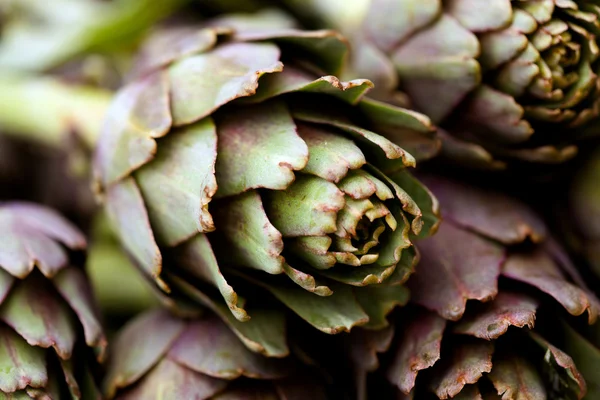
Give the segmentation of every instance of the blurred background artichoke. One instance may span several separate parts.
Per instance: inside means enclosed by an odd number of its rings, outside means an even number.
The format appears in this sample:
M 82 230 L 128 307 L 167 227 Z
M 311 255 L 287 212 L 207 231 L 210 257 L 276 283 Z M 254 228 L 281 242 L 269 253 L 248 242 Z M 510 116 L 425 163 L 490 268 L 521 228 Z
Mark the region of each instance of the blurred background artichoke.
M 353 56 L 347 74 L 371 79 L 377 87 L 374 96 L 390 103 L 409 103 L 416 109 L 428 115 L 439 128 L 439 134 L 444 142 L 443 154 L 453 162 L 477 168 L 505 168 L 510 162 L 541 163 L 554 164 L 563 162 L 575 156 L 579 139 L 597 135 L 597 122 L 599 112 L 598 49 L 596 36 L 599 32 L 600 9 L 594 1 L 514 0 L 494 0 L 487 2 L 468 0 L 356 0 L 345 2 L 334 0 L 295 1 L 285 0 L 285 4 L 309 26 L 336 28 L 348 36 L 353 44 Z

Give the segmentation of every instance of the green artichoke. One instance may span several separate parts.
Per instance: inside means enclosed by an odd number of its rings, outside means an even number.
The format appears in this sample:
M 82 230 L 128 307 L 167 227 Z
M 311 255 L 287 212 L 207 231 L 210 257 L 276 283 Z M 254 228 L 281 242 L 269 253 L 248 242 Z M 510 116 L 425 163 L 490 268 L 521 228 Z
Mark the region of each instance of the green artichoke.
M 291 358 L 283 359 L 269 358 L 250 352 L 219 318 L 210 314 L 199 318 L 185 319 L 174 316 L 163 310 L 158 309 L 145 312 L 128 323 L 115 337 L 109 360 L 108 369 L 104 387 L 107 399 L 182 399 L 213 400 L 258 398 L 263 399 L 311 399 L 318 400 L 327 399 L 325 389 L 318 377 L 292 362 Z
M 398 398 L 426 398 L 426 393 L 434 393 L 438 398 L 491 399 L 582 399 L 588 390 L 589 399 L 600 396 L 598 371 L 600 336 L 588 333 L 583 320 L 574 317 L 587 313 L 589 325 L 595 323 L 600 309 L 600 303 L 587 287 L 568 257 L 552 239 L 543 222 L 523 204 L 507 196 L 447 180 L 436 176 L 420 176 L 439 199 L 444 220 L 436 235 L 418 243 L 422 258 L 417 271 L 407 283 L 413 305 L 402 310 L 393 320 L 387 331 L 354 330 L 346 339 L 351 346 L 355 369 L 363 374 L 378 370 L 398 392 Z M 387 352 L 382 367 L 377 362 L 377 353 Z
M 413 107 L 429 116 L 439 126 L 444 145 L 444 154 L 459 163 L 486 168 L 504 168 L 507 162 L 518 160 L 530 163 L 558 163 L 573 157 L 577 150 L 575 138 L 597 133 L 597 123 L 600 110 L 600 95 L 597 35 L 600 31 L 600 8 L 595 0 L 489 0 L 359 0 L 347 2 L 314 0 L 310 1 L 285 0 L 291 8 L 321 27 L 333 27 L 353 38 L 354 61 L 348 74 L 371 78 L 376 86 L 378 99 L 393 103 L 407 99 L 396 91 L 404 91 Z
M 588 261 L 589 265 L 597 276 L 600 276 L 600 190 L 598 184 L 600 181 L 600 153 L 595 150 L 576 175 L 570 193 L 570 208 L 572 218 L 569 218 L 563 231 L 570 232 L 570 241 L 573 245 L 574 250 L 585 259 Z
M 102 359 L 105 351 L 106 341 L 93 303 L 89 284 L 83 271 L 78 265 L 74 252 L 85 248 L 86 242 L 82 234 L 71 224 L 51 210 L 28 203 L 1 203 L 0 208 L 0 312 L 0 371 L 0 398 L 89 399 L 101 399 L 100 393 L 95 384 L 94 377 L 97 370 L 96 358 Z
M 399 285 L 406 280 L 417 259 L 411 238 L 429 234 L 437 225 L 437 202 L 406 169 L 416 164 L 412 153 L 422 154 L 436 148 L 428 118 L 418 113 L 381 103 L 363 96 L 372 85 L 367 79 L 343 82 L 328 74 L 340 71 L 347 48 L 343 38 L 331 31 L 300 31 L 289 28 L 279 14 L 264 14 L 258 18 L 220 20 L 201 30 L 184 28 L 160 34 L 148 43 L 136 68 L 137 77 L 117 94 L 108 114 L 95 154 L 94 168 L 105 205 L 122 243 L 142 270 L 168 292 L 190 295 L 239 323 L 259 314 L 254 309 L 268 309 L 281 314 L 265 290 L 315 327 L 329 334 L 349 330 L 357 324 L 375 324 L 395 305 L 406 301 L 406 291 Z M 211 302 L 217 295 L 226 301 Z

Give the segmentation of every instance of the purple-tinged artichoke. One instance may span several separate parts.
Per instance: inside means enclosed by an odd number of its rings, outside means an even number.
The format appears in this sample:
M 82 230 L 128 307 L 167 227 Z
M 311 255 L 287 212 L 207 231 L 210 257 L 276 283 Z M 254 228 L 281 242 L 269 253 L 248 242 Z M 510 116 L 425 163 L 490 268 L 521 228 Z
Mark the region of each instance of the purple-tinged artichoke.
M 309 399 L 318 400 L 327 399 L 325 389 L 317 377 L 294 363 L 291 358 L 283 359 L 269 358 L 250 352 L 219 318 L 211 314 L 191 319 L 184 319 L 174 316 L 163 310 L 158 309 L 146 312 L 133 319 L 117 334 L 111 352 L 104 388 L 108 399 L 136 400 L 171 399 L 221 400 L 230 399 L 271 399 L 276 400 Z
M 352 38 L 354 50 L 352 68 L 347 74 L 369 78 L 376 84 L 376 98 L 393 103 L 406 98 L 397 91 L 405 93 L 413 107 L 429 116 L 438 125 L 444 142 L 444 154 L 458 163 L 487 168 L 503 168 L 509 160 L 519 160 L 532 163 L 558 163 L 575 156 L 577 137 L 595 133 L 600 109 L 600 82 L 598 78 L 598 35 L 600 31 L 600 6 L 593 0 L 488 0 L 359 0 L 347 2 L 332 0 L 286 0 L 293 9 L 321 27 L 337 28 Z
M 0 398 L 87 399 L 100 399 L 100 393 L 95 384 L 94 377 L 97 372 L 96 359 L 102 360 L 105 351 L 106 341 L 92 299 L 89 283 L 74 254 L 86 246 L 85 238 L 75 227 L 51 210 L 28 203 L 1 203 L 0 209 L 0 305 Z
M 590 291 L 569 259 L 553 240 L 542 221 L 523 204 L 507 196 L 432 176 L 420 176 L 440 201 L 443 221 L 436 235 L 420 241 L 417 245 L 422 256 L 417 271 L 407 282 L 412 304 L 397 314 L 388 328 L 378 332 L 359 328 L 346 337 L 358 381 L 372 371 L 384 376 L 401 398 L 427 398 L 494 399 L 545 398 L 580 399 L 589 391 L 590 399 L 600 395 L 597 385 L 600 337 L 586 332 L 586 323 L 595 324 L 600 308 L 600 302 Z M 370 390 L 383 390 L 376 379 Z M 376 353 L 384 353 L 381 366 Z M 574 318 L 587 313 L 587 318 Z M 592 383 L 586 388 L 586 380 Z
M 259 318 L 259 309 L 270 309 L 273 326 L 282 327 L 283 317 L 266 291 L 318 329 L 330 333 L 350 330 L 353 326 L 377 322 L 397 304 L 406 302 L 406 291 L 400 286 L 411 272 L 417 259 L 412 237 L 428 235 L 437 225 L 435 198 L 406 170 L 416 163 L 409 150 L 417 155 L 436 150 L 428 119 L 421 114 L 364 98 L 372 82 L 365 80 L 341 81 L 331 75 L 341 69 L 347 49 L 344 39 L 332 31 L 297 31 L 278 15 L 268 13 L 257 19 L 229 19 L 211 23 L 211 28 L 169 31 L 158 35 L 145 48 L 136 69 L 137 78 L 118 93 L 110 109 L 95 154 L 95 171 L 108 213 L 123 244 L 143 271 L 165 290 L 194 297 L 237 323 Z M 254 349 L 273 355 L 288 352 L 263 343 Z M 213 303 L 215 296 L 225 299 Z

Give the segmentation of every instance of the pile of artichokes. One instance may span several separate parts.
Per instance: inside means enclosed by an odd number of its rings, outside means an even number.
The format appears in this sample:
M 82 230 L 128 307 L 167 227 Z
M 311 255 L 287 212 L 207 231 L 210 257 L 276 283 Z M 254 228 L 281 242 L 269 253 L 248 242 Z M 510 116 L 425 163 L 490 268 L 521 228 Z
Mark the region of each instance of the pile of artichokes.
M 600 399 L 600 38 L 600 2 L 591 0 L 247 0 L 58 0 L 0 0 L 0 399 L 300 400 L 435 399 L 503 400 Z

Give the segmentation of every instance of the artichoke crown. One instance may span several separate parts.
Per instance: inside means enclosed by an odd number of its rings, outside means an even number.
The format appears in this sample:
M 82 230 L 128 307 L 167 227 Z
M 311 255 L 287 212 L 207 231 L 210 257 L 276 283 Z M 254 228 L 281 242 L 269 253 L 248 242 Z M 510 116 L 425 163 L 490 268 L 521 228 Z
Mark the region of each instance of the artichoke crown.
M 348 49 L 344 38 L 332 31 L 298 31 L 287 20 L 266 12 L 259 19 L 229 17 L 202 29 L 183 28 L 163 33 L 148 42 L 136 68 L 136 78 L 117 95 L 107 118 L 95 157 L 96 176 L 104 194 L 108 210 L 127 249 L 144 270 L 167 291 L 176 281 L 185 286 L 188 276 L 199 281 L 187 287 L 207 293 L 217 289 L 237 321 L 249 320 L 244 300 L 232 287 L 233 280 L 242 282 L 241 286 L 262 287 L 317 328 L 332 334 L 369 321 L 371 313 L 383 313 L 390 305 L 405 301 L 406 291 L 389 288 L 403 283 L 417 260 L 411 237 L 428 234 L 437 224 L 435 199 L 407 171 L 419 156 L 438 148 L 428 119 L 419 113 L 384 104 L 364 97 L 373 84 L 363 78 L 344 83 L 331 74 L 341 70 Z M 359 294 L 377 290 L 381 284 L 381 302 L 373 307 Z

